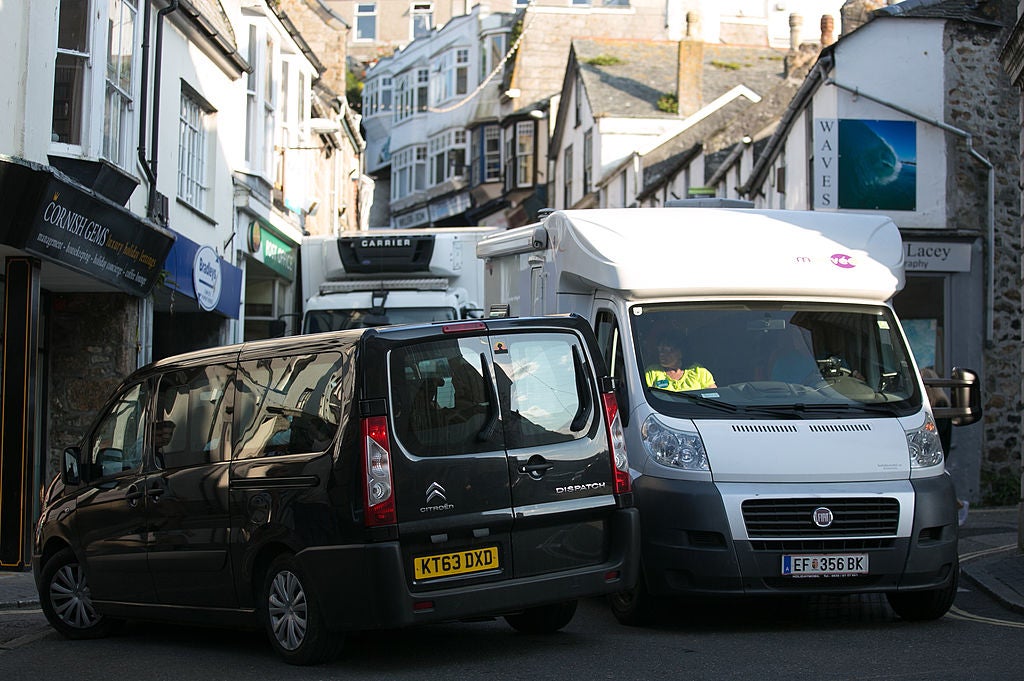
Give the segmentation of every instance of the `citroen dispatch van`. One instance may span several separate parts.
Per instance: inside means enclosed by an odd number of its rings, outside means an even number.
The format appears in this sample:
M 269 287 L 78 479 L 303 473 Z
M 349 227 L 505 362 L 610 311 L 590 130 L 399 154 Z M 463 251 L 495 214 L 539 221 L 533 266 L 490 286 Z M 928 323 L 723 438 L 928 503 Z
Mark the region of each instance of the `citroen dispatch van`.
M 962 368 L 945 380 L 955 402 L 942 413 L 931 407 L 904 331 L 889 301 L 904 283 L 903 250 L 899 228 L 885 215 L 704 206 L 554 211 L 537 223 L 490 236 L 478 244 L 478 256 L 485 260 L 485 301 L 509 303 L 514 314 L 578 313 L 591 320 L 612 375 L 620 379 L 618 396 L 636 505 L 641 515 L 641 575 L 636 588 L 611 597 L 613 611 L 623 623 L 643 623 L 655 604 L 673 595 L 880 593 L 905 620 L 941 617 L 955 600 L 958 575 L 956 501 L 937 431 L 936 418 L 950 416 L 958 426 L 981 418 L 975 374 Z
M 248 343 L 164 359 L 137 371 L 116 390 L 79 446 L 66 450 L 62 474 L 47 488 L 34 542 L 34 573 L 43 610 L 52 626 L 71 639 L 103 636 L 123 619 L 156 619 L 266 628 L 272 646 L 291 664 L 317 663 L 337 652 L 345 632 L 502 615 L 515 630 L 544 633 L 561 629 L 573 618 L 577 599 L 632 588 L 638 572 L 639 515 L 631 505 L 630 481 L 613 388 L 589 325 L 578 316 L 539 319 L 505 319 L 354 330 Z

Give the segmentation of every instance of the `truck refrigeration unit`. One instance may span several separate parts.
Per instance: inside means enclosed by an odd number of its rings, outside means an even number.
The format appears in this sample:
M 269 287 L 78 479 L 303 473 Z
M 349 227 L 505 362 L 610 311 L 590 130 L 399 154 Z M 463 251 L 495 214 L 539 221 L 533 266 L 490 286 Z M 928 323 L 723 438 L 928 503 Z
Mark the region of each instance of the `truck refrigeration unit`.
M 477 241 L 496 232 L 495 228 L 467 227 L 424 230 L 372 230 L 343 232 L 336 236 L 310 236 L 303 239 L 301 267 L 303 299 L 302 333 L 309 333 L 395 324 L 452 320 L 481 315 L 483 299 L 482 262 L 475 257 Z
M 981 418 L 976 375 L 961 368 L 939 383 L 952 388 L 952 406 L 932 410 L 906 337 L 889 301 L 905 283 L 901 234 L 891 219 L 880 215 L 762 210 L 734 207 L 676 207 L 553 211 L 536 223 L 482 239 L 476 251 L 485 264 L 485 299 L 488 305 L 507 304 L 514 315 L 576 312 L 592 322 L 613 376 L 618 378 L 618 403 L 642 526 L 641 578 L 637 587 L 612 598 L 612 609 L 622 623 L 643 623 L 656 603 L 670 595 L 884 593 L 895 612 L 905 619 L 937 619 L 952 606 L 958 579 L 956 499 L 934 420 L 948 417 L 963 426 Z

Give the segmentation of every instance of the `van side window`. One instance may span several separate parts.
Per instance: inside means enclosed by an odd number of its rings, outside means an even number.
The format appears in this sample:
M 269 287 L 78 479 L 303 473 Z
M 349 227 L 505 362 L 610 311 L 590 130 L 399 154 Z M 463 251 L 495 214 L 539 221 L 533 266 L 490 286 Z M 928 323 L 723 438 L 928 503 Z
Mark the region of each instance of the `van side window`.
M 220 461 L 224 459 L 224 437 L 226 427 L 227 397 L 231 376 L 230 368 L 222 364 L 175 370 L 162 376 L 158 387 L 157 412 L 154 422 L 154 447 L 156 462 L 162 469 L 173 469 Z
M 340 353 L 333 352 L 279 357 L 240 362 L 236 390 L 235 426 L 236 438 L 234 457 L 249 458 L 323 452 L 330 446 L 338 429 L 341 407 L 341 384 L 344 374 L 351 371 L 347 357 Z
M 139 383 L 127 389 L 113 404 L 106 415 L 102 417 L 89 443 L 88 456 L 88 464 L 93 472 L 91 477 L 106 477 L 140 469 L 142 465 L 148 408 L 149 390 L 147 384 Z
M 577 439 L 589 434 L 596 423 L 595 414 L 596 394 L 586 367 L 586 354 L 573 335 L 548 333 L 529 333 L 493 336 L 495 375 L 502 412 L 507 449 L 540 446 Z
M 497 410 L 493 402 L 489 369 L 489 348 L 484 338 L 463 338 L 416 344 L 396 349 L 391 354 L 391 372 L 393 417 L 398 438 L 406 449 L 417 456 L 432 456 L 475 453 L 501 449 Z

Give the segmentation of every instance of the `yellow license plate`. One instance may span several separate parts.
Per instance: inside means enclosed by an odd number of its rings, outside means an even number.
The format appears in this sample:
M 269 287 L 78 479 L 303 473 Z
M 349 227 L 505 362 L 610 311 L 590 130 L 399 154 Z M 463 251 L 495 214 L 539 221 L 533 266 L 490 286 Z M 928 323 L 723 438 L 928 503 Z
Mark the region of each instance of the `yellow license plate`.
M 427 580 L 456 575 L 488 571 L 500 568 L 498 549 L 495 545 L 489 547 L 477 548 L 448 553 L 423 556 L 414 559 L 414 575 L 416 580 Z

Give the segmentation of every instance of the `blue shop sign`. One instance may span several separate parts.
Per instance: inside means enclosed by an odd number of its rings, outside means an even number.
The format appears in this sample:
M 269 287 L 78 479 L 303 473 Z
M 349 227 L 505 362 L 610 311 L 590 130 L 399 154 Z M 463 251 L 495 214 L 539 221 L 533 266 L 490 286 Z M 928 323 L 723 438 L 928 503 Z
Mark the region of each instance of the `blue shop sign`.
M 215 250 L 209 246 L 201 245 L 179 234 L 165 259 L 166 278 L 164 282 L 165 286 L 196 300 L 201 309 L 218 312 L 229 318 L 239 319 L 242 279 L 242 271 L 217 255 Z

